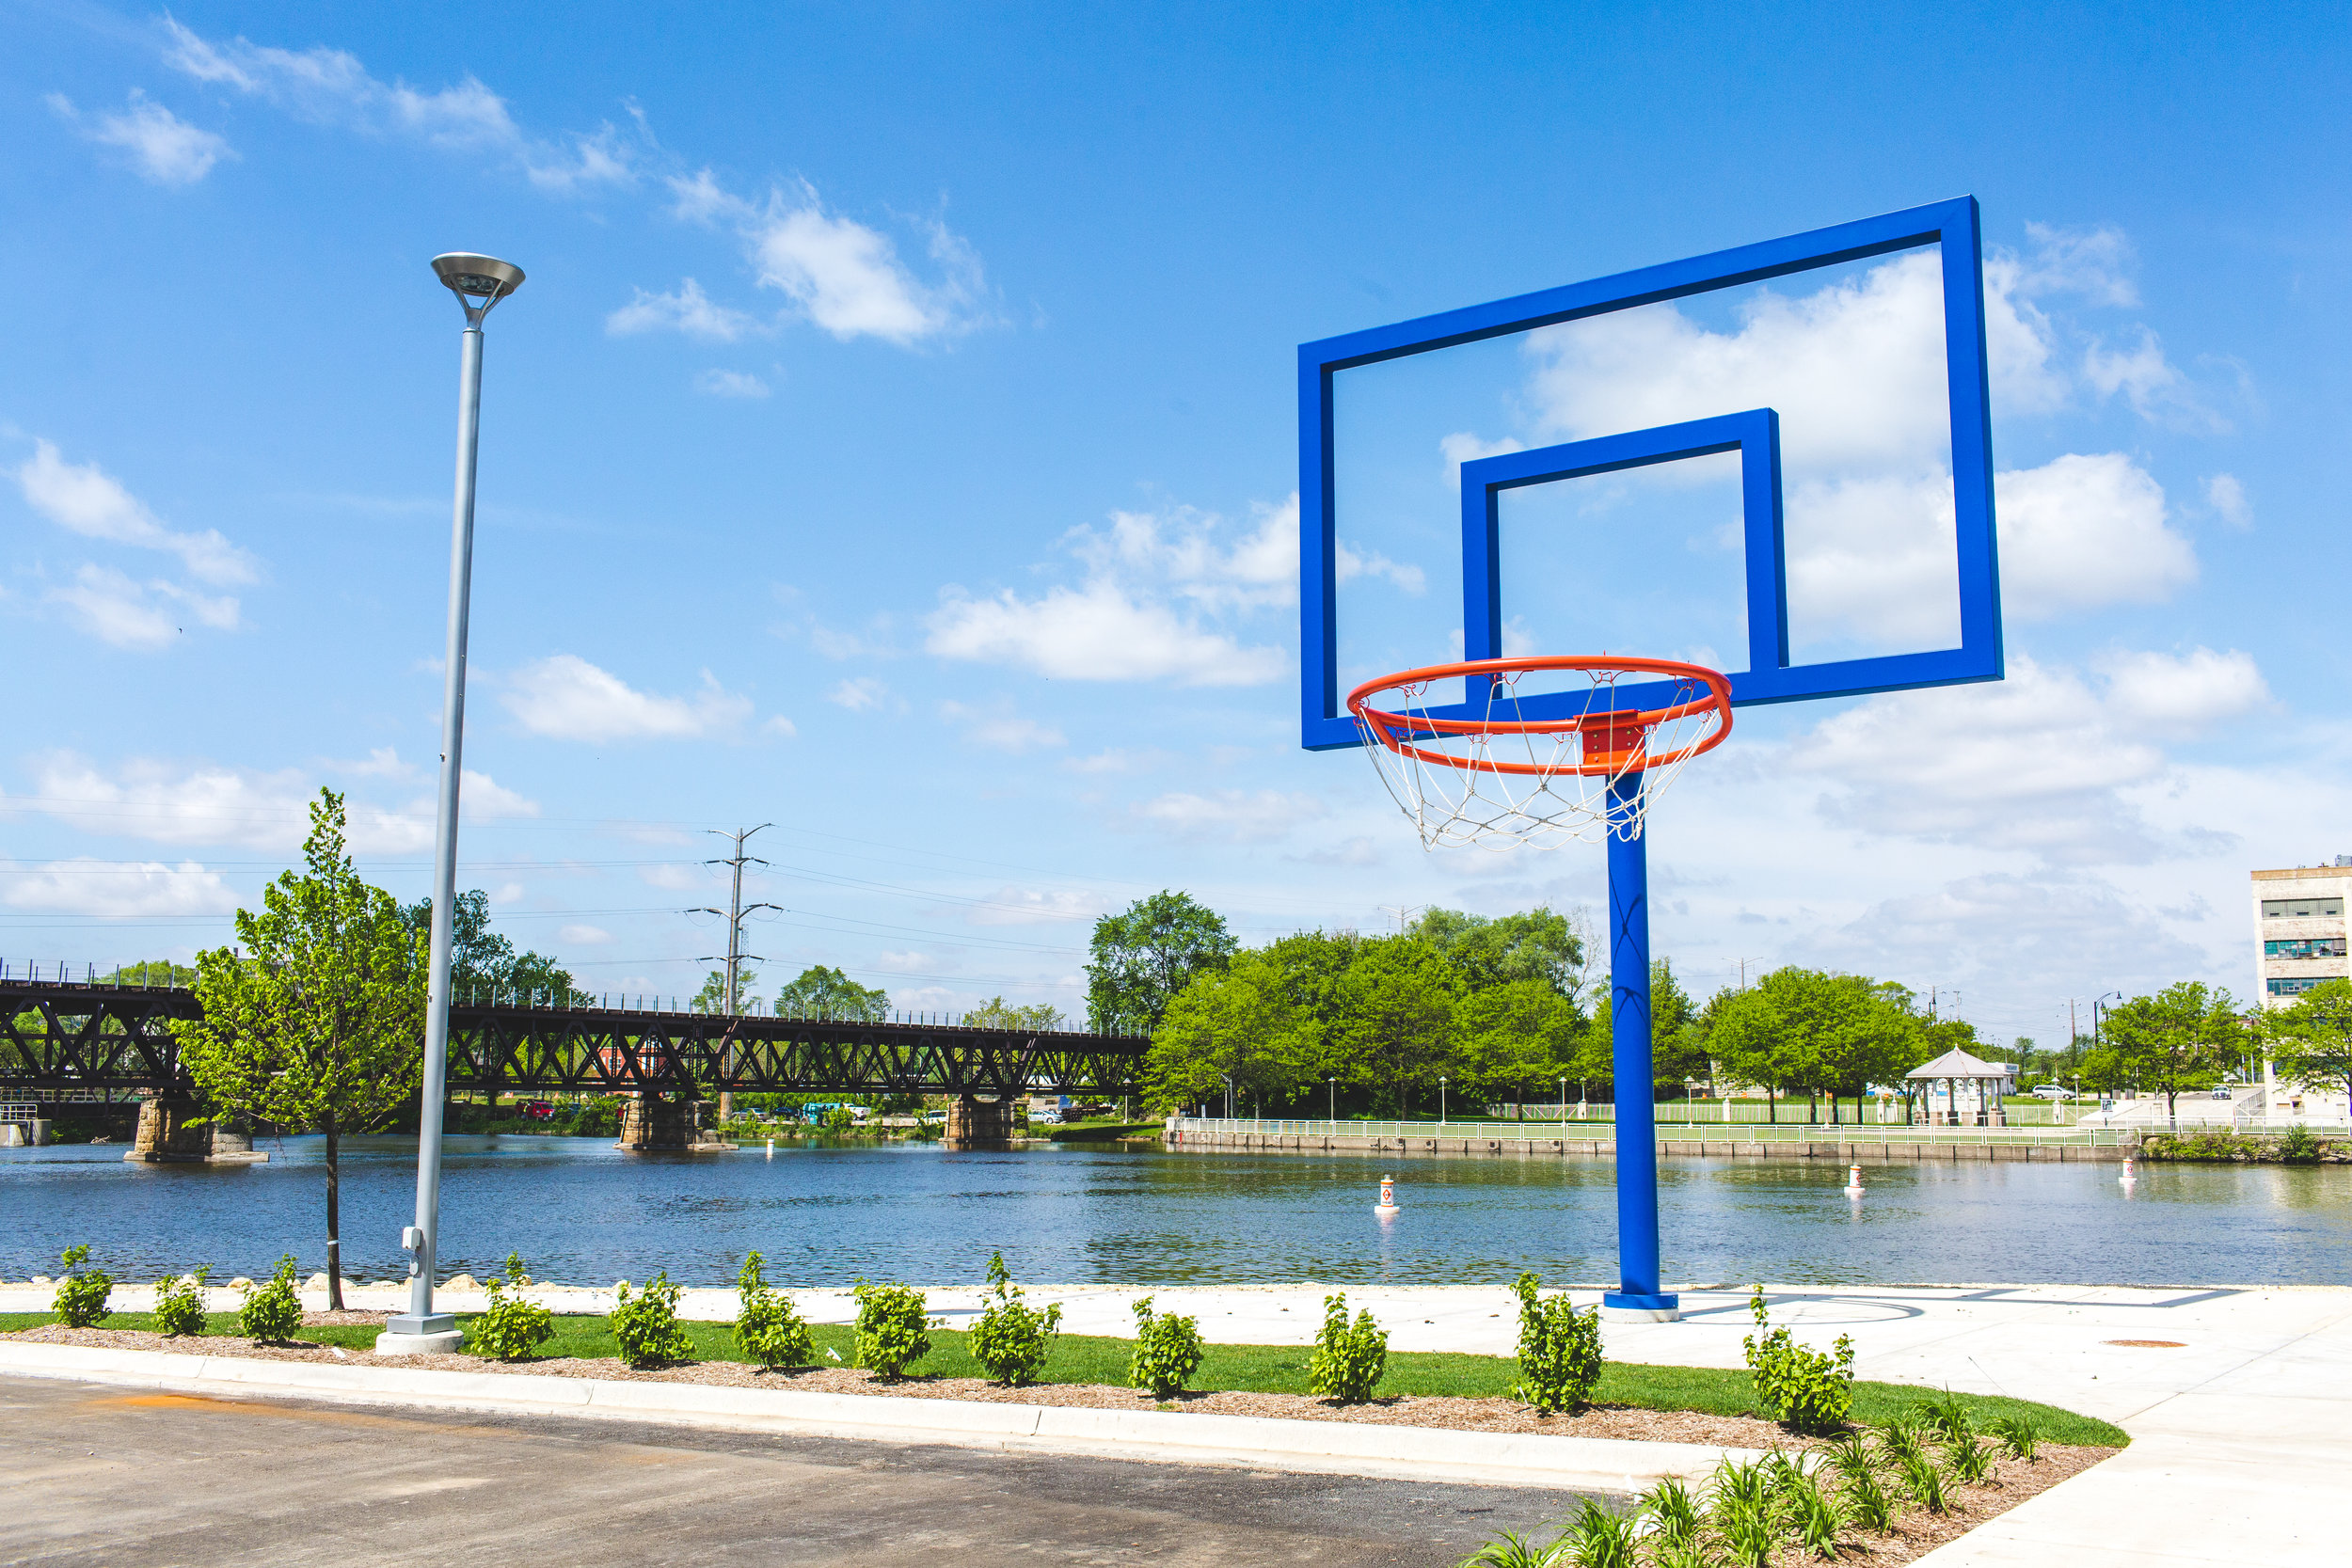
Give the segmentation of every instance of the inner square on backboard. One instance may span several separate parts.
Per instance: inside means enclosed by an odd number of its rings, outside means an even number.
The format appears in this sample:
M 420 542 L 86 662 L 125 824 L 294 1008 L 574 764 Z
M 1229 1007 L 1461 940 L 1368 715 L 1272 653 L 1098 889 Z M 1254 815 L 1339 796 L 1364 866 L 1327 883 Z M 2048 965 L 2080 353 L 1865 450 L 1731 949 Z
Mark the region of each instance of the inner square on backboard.
M 1976 204 L 1961 199 L 1301 345 L 1299 353 L 1302 741 L 1314 750 L 1358 743 L 1339 699 L 1359 680 L 1482 653 L 1680 657 L 1727 671 L 1742 705 L 1997 678 L 2001 668 Z M 1504 520 L 1500 551 L 1480 555 L 1486 531 L 1463 527 L 1464 476 L 1518 479 L 1491 492 Z M 1777 416 L 1778 477 L 1772 480 L 1764 421 Z

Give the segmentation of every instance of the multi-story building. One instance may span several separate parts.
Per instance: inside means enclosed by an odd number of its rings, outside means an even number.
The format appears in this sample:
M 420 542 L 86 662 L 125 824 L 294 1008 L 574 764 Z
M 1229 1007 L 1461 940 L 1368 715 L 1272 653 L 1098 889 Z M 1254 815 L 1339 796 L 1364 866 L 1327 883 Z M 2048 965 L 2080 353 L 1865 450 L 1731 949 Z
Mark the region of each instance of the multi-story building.
M 2257 947 L 2257 994 L 2265 1006 L 2285 1006 L 2324 979 L 2352 977 L 2352 957 L 2347 957 L 2346 899 L 2352 895 L 2352 856 L 2338 855 L 2331 865 L 2251 872 Z

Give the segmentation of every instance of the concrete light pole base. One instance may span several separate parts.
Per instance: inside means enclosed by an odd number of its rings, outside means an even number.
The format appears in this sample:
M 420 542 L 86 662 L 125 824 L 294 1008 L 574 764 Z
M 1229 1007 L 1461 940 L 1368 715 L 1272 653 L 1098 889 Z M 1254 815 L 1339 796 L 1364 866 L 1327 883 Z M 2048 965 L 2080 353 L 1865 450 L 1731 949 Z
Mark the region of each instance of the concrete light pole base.
M 436 1313 L 421 1317 L 406 1313 L 390 1317 L 373 1347 L 378 1356 L 456 1353 L 465 1338 L 451 1314 Z

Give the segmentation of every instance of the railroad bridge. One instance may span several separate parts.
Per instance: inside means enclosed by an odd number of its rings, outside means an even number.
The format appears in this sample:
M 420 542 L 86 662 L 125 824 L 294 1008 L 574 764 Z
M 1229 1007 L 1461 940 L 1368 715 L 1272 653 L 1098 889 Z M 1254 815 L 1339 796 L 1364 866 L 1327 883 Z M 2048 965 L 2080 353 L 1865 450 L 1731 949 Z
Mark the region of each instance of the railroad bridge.
M 723 1092 L 936 1094 L 951 1097 L 948 1135 L 957 1142 L 993 1142 L 1009 1135 L 1011 1100 L 1035 1089 L 1112 1096 L 1138 1087 L 1148 1038 L 1076 1032 L 968 1027 L 962 1024 L 463 1002 L 451 1006 L 447 1084 L 451 1091 L 521 1096 L 553 1093 L 625 1094 L 624 1143 L 641 1148 L 677 1148 L 691 1139 L 698 1103 Z M 161 1144 L 194 1105 L 194 1086 L 179 1059 L 174 1025 L 202 1016 L 201 1003 L 190 989 L 0 977 L 0 1101 L 143 1101 L 141 1141 Z

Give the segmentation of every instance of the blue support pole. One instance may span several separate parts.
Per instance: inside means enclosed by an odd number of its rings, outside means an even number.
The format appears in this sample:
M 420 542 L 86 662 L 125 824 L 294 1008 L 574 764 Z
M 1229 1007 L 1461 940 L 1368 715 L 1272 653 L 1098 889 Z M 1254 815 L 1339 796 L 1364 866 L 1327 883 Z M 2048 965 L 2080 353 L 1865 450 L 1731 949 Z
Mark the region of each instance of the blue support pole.
M 1642 775 L 1630 772 L 1610 781 L 1607 865 L 1611 916 L 1613 1069 L 1614 1074 L 1616 1176 L 1621 1289 L 1604 1294 L 1602 1306 L 1612 1313 L 1658 1320 L 1678 1318 L 1678 1297 L 1661 1291 L 1661 1237 L 1658 1206 L 1658 1161 L 1654 1099 L 1645 832 L 1640 813 Z

